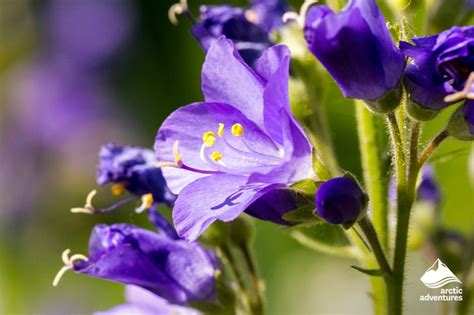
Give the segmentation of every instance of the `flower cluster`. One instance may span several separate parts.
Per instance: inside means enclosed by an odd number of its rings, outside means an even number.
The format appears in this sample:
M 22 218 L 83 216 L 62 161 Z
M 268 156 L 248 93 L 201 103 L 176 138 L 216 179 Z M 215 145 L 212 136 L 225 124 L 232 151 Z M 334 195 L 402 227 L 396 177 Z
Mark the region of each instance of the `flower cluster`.
M 149 220 L 156 228 L 154 232 L 129 224 L 97 225 L 91 233 L 88 256 L 63 254 L 64 266 L 55 280 L 55 285 L 66 270 L 127 284 L 127 303 L 108 312 L 171 312 L 242 313 L 262 314 L 261 285 L 248 247 L 251 231 L 245 215 L 283 225 L 301 242 L 330 253 L 340 251 L 371 266 L 353 268 L 371 276 L 380 276 L 384 280 L 391 314 L 401 314 L 405 257 L 411 208 L 417 200 L 438 208 L 442 196 L 431 169 L 423 166 L 439 145 L 448 137 L 464 140 L 474 140 L 474 32 L 472 27 L 457 27 L 429 37 L 415 37 L 409 44 L 402 26 L 395 41 L 381 11 L 374 0 L 351 0 L 342 11 L 336 12 L 328 6 L 305 2 L 299 15 L 294 12 L 284 16 L 296 17 L 307 47 L 338 85 L 346 98 L 356 99 L 364 174 L 363 184 L 324 153 L 332 144 L 316 132 L 325 128 L 320 117 L 315 118 L 310 133 L 291 112 L 289 84 L 292 56 L 288 46 L 276 43 L 278 36 L 272 37 L 271 33 L 287 27 L 280 21 L 288 7 L 284 2 L 255 0 L 248 9 L 224 5 L 201 8 L 201 17 L 196 21 L 184 1 L 172 7 L 170 17 L 176 18 L 175 13 L 187 14 L 194 23 L 192 33 L 206 51 L 201 77 L 201 88 L 204 100 L 180 107 L 168 116 L 158 129 L 153 150 L 108 144 L 101 147 L 97 179 L 99 186 L 111 184 L 112 194 L 118 197 L 127 192 L 130 196 L 105 209 L 96 209 L 91 203 L 95 190 L 88 197 L 85 206 L 71 211 L 94 214 L 112 210 L 134 199 L 142 198 L 137 213 L 147 209 Z M 445 128 L 419 153 L 420 121 L 432 119 L 443 109 L 460 101 L 465 102 L 455 110 Z M 396 193 L 389 194 L 383 168 L 383 148 L 375 147 L 380 139 L 377 117 L 386 117 L 390 129 L 393 169 L 385 169 L 394 182 Z M 395 208 L 397 229 L 395 235 L 390 235 L 388 205 L 391 200 Z M 342 246 L 331 244 L 327 231 L 334 231 L 348 242 Z M 171 208 L 173 226 L 156 210 L 159 205 Z M 313 235 L 309 241 L 301 229 L 308 226 L 324 235 L 322 239 Z M 391 248 L 389 239 L 396 239 L 393 264 L 388 262 Z M 317 114 L 323 115 L 323 109 L 316 106 Z M 302 80 L 295 71 L 293 80 Z M 376 260 L 378 269 L 370 269 Z

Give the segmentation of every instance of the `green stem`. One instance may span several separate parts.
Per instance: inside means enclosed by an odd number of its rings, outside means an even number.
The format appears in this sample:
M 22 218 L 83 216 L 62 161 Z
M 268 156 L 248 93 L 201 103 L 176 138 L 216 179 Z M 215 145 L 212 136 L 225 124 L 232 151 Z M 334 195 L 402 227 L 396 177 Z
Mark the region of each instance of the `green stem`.
M 392 112 L 386 115 L 388 123 L 394 153 L 396 173 L 397 173 L 397 183 L 398 187 L 406 187 L 406 162 L 405 153 L 403 147 L 403 143 L 400 130 L 395 114 Z
M 246 262 L 248 270 L 249 270 L 252 283 L 255 297 L 252 306 L 253 314 L 256 315 L 264 314 L 264 308 L 261 288 L 260 281 L 258 277 L 257 270 L 248 245 L 243 243 L 240 248 Z
M 219 248 L 221 248 L 222 252 L 229 263 L 231 269 L 237 281 L 237 283 L 239 290 L 242 294 L 243 297 L 242 302 L 245 308 L 249 307 L 251 305 L 249 295 L 246 288 L 243 278 L 232 253 L 230 246 L 226 244 L 227 245 L 223 245 Z
M 377 142 L 378 138 L 377 133 L 376 116 L 369 111 L 365 106 L 362 101 L 356 101 L 356 116 L 358 129 L 359 145 L 361 156 L 364 179 L 365 185 L 369 196 L 371 213 L 373 222 L 381 243 L 384 250 L 388 250 L 389 239 L 388 236 L 388 206 L 386 201 L 387 197 L 387 187 L 383 172 L 383 167 L 382 154 L 380 146 Z
M 362 256 L 360 252 L 356 247 L 352 246 L 344 246 L 336 247 L 327 245 L 321 242 L 319 242 L 307 236 L 303 233 L 299 231 L 293 231 L 290 235 L 297 241 L 301 244 L 313 250 L 337 257 L 354 258 L 360 259 Z
M 449 135 L 450 134 L 446 131 L 448 130 L 443 130 L 434 138 L 431 141 L 426 147 L 423 151 L 418 159 L 418 168 L 421 168 L 435 150 Z
M 407 172 L 406 158 L 401 137 L 396 118 L 393 114 L 387 114 L 393 146 L 397 179 L 397 221 L 393 268 L 392 284 L 393 286 L 392 297 L 390 298 L 392 307 L 391 314 L 398 315 L 402 314 L 403 304 L 403 290 L 405 266 L 409 224 L 411 209 L 415 196 L 415 189 L 418 170 L 416 159 L 418 142 L 419 126 L 415 125 L 412 129 L 412 135 L 410 147 L 410 164 Z
M 367 239 L 373 252 L 375 257 L 384 276 L 390 278 L 392 271 L 390 266 L 386 258 L 385 254 L 373 225 L 369 218 L 365 215 L 358 223 Z
M 366 237 L 372 249 L 375 258 L 382 273 L 383 281 L 385 283 L 381 283 L 380 278 L 375 277 L 371 277 L 373 292 L 374 303 L 376 307 L 375 310 L 375 314 L 380 314 L 390 312 L 393 310 L 392 301 L 393 294 L 392 293 L 392 271 L 378 237 L 373 225 L 369 218 L 366 216 L 358 222 Z

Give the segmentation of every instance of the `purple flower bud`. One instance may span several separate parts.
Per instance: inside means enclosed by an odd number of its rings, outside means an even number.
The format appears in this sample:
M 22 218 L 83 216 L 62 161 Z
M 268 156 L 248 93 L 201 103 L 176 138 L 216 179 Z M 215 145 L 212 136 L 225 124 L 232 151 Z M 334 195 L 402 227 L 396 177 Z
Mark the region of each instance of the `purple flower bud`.
M 352 179 L 344 177 L 340 177 L 338 178 L 334 178 L 321 185 L 317 191 L 315 198 L 316 208 L 316 213 L 325 220 L 333 224 L 351 224 L 355 222 L 366 206 L 366 197 L 364 193 L 357 183 Z
M 186 241 L 169 238 L 164 234 L 159 234 L 127 224 L 115 224 L 110 226 L 101 224 L 95 227 L 90 238 L 88 259 L 76 259 L 72 262 L 74 271 L 96 277 L 141 287 L 154 293 L 175 304 L 184 304 L 190 301 L 209 301 L 213 299 L 215 294 L 215 274 L 217 270 L 215 256 L 196 243 L 190 243 Z
M 304 32 L 309 49 L 319 60 L 337 82 L 346 97 L 366 100 L 374 102 L 379 100 L 390 91 L 397 91 L 400 79 L 403 72 L 405 59 L 394 43 L 383 16 L 374 0 L 352 0 L 340 13 L 335 13 L 329 7 L 319 5 L 311 7 L 307 13 Z M 376 111 L 387 111 L 386 104 Z M 392 108 L 396 102 L 391 103 Z
M 421 182 L 418 188 L 417 196 L 418 200 L 428 202 L 435 204 L 439 204 L 441 200 L 441 192 L 436 181 L 434 177 L 434 171 L 431 165 L 426 165 L 423 169 L 422 178 Z
M 406 88 L 412 101 L 421 108 L 438 111 L 450 105 L 444 101 L 445 96 L 462 90 L 471 72 L 474 71 L 474 27 L 471 26 L 467 27 L 454 27 L 439 34 L 425 37 L 413 38 L 414 45 L 404 42 L 400 42 L 400 48 L 405 55 L 412 58 L 406 70 L 404 80 Z
M 125 189 L 134 195 L 141 196 L 150 193 L 153 195 L 154 202 L 160 203 L 165 203 L 171 206 L 174 203 L 175 197 L 168 189 L 160 169 L 156 165 L 157 161 L 153 151 L 151 150 L 129 146 L 120 146 L 110 143 L 102 146 L 99 154 L 100 162 L 97 172 L 97 184 L 104 185 L 111 183 L 123 184 Z

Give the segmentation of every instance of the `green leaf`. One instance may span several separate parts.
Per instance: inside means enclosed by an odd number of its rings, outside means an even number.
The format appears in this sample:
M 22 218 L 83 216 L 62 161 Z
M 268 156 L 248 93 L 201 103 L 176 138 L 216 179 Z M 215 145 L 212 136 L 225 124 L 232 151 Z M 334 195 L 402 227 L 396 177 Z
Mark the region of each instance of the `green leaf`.
M 311 226 L 301 225 L 292 228 L 290 229 L 296 230 L 307 238 L 319 243 L 331 246 L 340 247 L 346 247 L 351 245 L 350 241 L 349 241 L 343 228 L 339 225 L 331 224 L 319 219 L 318 223 Z
M 312 204 L 308 204 L 291 211 L 290 211 L 286 213 L 282 216 L 283 219 L 289 222 L 300 223 L 317 223 L 321 221 L 321 219 L 315 215 L 314 214 L 314 205 Z
M 323 180 L 323 181 L 331 179 L 331 175 L 329 171 L 322 161 L 320 159 L 316 153 L 314 148 L 313 150 L 312 157 L 312 162 L 313 170 L 316 175 L 318 179 Z
M 371 276 L 382 276 L 383 274 L 383 272 L 379 269 L 367 269 L 363 268 L 353 265 L 350 267 L 365 274 Z
M 295 192 L 310 196 L 314 196 L 317 187 L 313 179 L 304 179 L 290 186 L 291 190 L 295 191 Z

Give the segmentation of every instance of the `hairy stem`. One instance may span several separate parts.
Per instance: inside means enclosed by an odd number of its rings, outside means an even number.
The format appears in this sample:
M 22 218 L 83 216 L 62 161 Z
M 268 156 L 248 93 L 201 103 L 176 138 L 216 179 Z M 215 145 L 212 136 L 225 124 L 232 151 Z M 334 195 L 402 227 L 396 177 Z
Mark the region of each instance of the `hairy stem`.
M 373 297 L 375 306 L 375 314 L 387 313 L 387 309 L 389 312 L 393 309 L 392 304 L 393 303 L 392 298 L 393 297 L 392 290 L 392 271 L 385 254 L 373 225 L 369 218 L 365 215 L 358 223 L 367 238 L 383 277 L 383 284 L 380 278 L 375 277 L 371 277 L 373 293 Z
M 430 142 L 423 151 L 418 159 L 418 167 L 421 168 L 435 150 L 449 135 L 447 131 L 448 130 L 443 130 L 435 137 Z
M 364 104 L 360 101 L 356 101 L 356 116 L 358 128 L 359 145 L 361 156 L 364 179 L 364 181 L 369 198 L 371 214 L 373 222 L 381 243 L 384 250 L 388 250 L 388 206 L 386 201 L 387 197 L 387 187 L 383 172 L 383 165 L 381 148 L 378 142 L 376 119 L 375 115 L 365 108 Z
M 390 133 L 392 138 L 397 178 L 397 222 L 395 244 L 392 281 L 393 289 L 391 293 L 392 297 L 390 298 L 392 309 L 390 314 L 397 315 L 402 314 L 403 306 L 403 292 L 405 265 L 407 246 L 409 222 L 412 205 L 415 197 L 415 191 L 416 181 L 418 173 L 417 160 L 416 161 L 419 132 L 419 125 L 416 123 L 413 125 L 410 144 L 410 162 L 408 166 L 406 164 L 406 158 L 399 130 L 397 121 L 394 115 L 387 114 L 390 129 Z
M 243 244 L 239 247 L 244 257 L 248 270 L 249 270 L 255 298 L 252 304 L 253 315 L 259 315 L 264 313 L 264 308 L 261 288 L 260 281 L 258 277 L 257 270 L 249 247 L 247 244 Z

